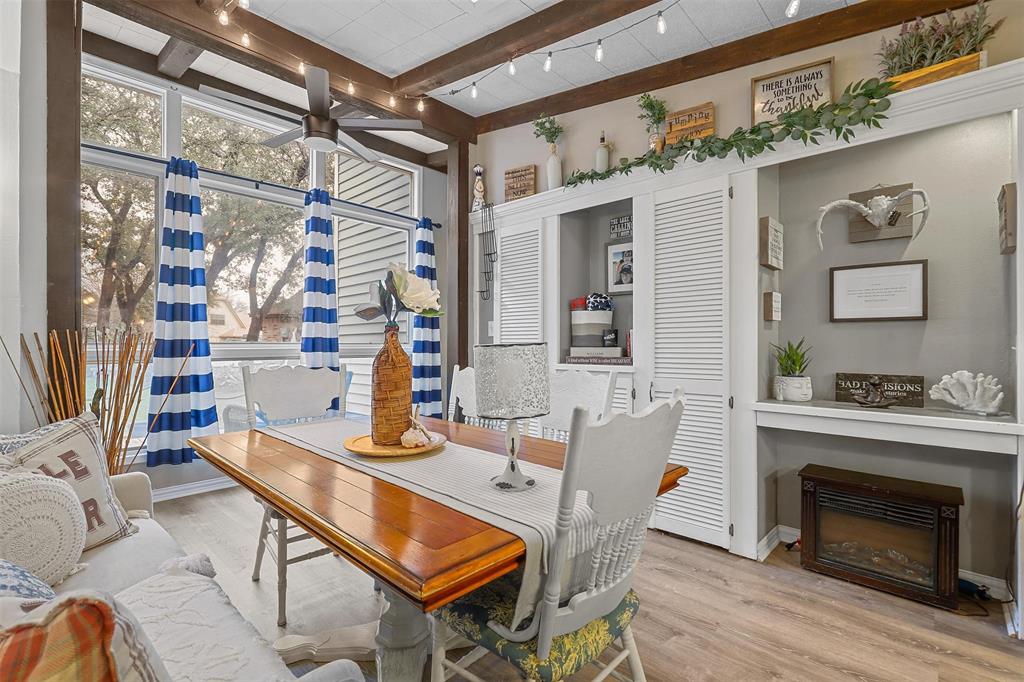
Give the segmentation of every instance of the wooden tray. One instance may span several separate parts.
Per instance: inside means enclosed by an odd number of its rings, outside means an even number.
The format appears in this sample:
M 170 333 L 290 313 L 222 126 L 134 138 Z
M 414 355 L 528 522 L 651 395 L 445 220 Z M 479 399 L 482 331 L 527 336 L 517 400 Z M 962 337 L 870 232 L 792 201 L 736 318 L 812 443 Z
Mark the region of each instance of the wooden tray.
M 344 441 L 343 446 L 348 450 L 358 454 L 375 457 L 401 457 L 427 453 L 442 447 L 447 440 L 444 435 L 433 432 L 429 432 L 431 440 L 428 444 L 413 448 L 407 448 L 401 445 L 379 445 L 374 443 L 370 434 L 350 437 Z

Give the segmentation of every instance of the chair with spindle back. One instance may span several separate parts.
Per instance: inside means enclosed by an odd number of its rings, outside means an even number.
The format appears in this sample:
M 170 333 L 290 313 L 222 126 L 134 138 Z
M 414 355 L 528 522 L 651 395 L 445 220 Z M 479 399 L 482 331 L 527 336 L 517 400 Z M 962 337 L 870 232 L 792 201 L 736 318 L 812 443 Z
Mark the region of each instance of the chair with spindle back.
M 476 401 L 475 371 L 473 367 L 462 368 L 458 365 L 453 366 L 447 417 L 448 421 L 452 421 L 499 430 L 504 430 L 506 422 L 502 420 L 483 419 L 478 416 Z
M 537 419 L 541 437 L 561 442 L 567 442 L 574 408 L 578 406 L 587 409 L 595 420 L 599 420 L 611 414 L 617 377 L 617 372 L 601 372 L 593 373 L 577 369 L 553 372 L 550 378 L 550 413 Z
M 507 575 L 434 612 L 433 655 L 430 682 L 443 682 L 450 671 L 473 682 L 482 680 L 464 667 L 481 657 L 481 649 L 495 653 L 519 668 L 530 680 L 558 681 L 593 663 L 603 668 L 593 680 L 624 679 L 614 670 L 627 659 L 634 682 L 646 680 L 630 624 L 640 605 L 631 583 L 642 549 L 648 523 L 683 410 L 683 392 L 677 388 L 669 400 L 656 402 L 637 415 L 613 414 L 595 423 L 588 423 L 588 410 L 578 407 L 573 410 L 559 498 L 555 543 L 549 556 L 549 571 L 545 579 L 543 597 L 526 629 L 511 632 L 505 623 L 514 611 L 520 585 Z M 595 544 L 583 567 L 569 566 L 570 529 L 578 491 L 585 491 L 596 523 Z M 446 642 L 453 632 L 475 643 L 478 647 L 455 663 L 446 659 Z M 567 596 L 562 595 L 563 576 L 569 573 L 587 578 Z M 607 665 L 598 659 L 617 639 L 621 644 Z
M 241 367 L 246 403 L 247 419 L 250 428 L 256 428 L 261 421 L 269 425 L 319 420 L 345 414 L 347 389 L 350 379 L 346 368 L 343 364 L 337 371 L 327 368 L 312 369 L 300 366 L 284 366 L 254 371 L 248 366 Z M 252 581 L 259 581 L 263 556 L 268 549 L 277 566 L 278 588 L 278 625 L 283 627 L 287 622 L 286 609 L 287 566 L 330 553 L 330 549 L 323 547 L 292 557 L 287 556 L 289 544 L 313 538 L 307 532 L 289 533 L 300 529 L 263 501 L 256 498 L 264 508 Z M 332 400 L 338 398 L 338 412 L 331 409 Z M 271 535 L 275 544 L 270 545 Z

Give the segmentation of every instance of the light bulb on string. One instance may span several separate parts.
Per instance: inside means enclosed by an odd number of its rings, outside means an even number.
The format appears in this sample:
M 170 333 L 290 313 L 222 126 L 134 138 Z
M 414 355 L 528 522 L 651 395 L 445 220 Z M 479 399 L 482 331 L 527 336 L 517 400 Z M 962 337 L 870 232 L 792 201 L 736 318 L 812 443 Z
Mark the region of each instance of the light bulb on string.
M 516 73 L 516 67 L 514 62 L 514 58 L 510 58 L 508 64 L 508 72 L 510 76 L 514 76 Z
M 470 89 L 470 94 L 471 98 L 476 99 L 478 95 L 478 92 L 477 87 L 475 82 L 473 82 Z
M 355 93 L 355 87 L 353 82 L 349 81 L 347 90 L 349 95 L 354 95 Z
M 301 74 L 305 74 L 306 71 L 304 62 L 300 62 L 299 66 L 299 70 Z
M 663 15 L 662 11 L 659 11 L 657 15 L 657 21 L 656 25 L 657 33 L 662 35 L 666 33 L 667 25 Z
M 796 16 L 799 11 L 800 7 L 800 0 L 790 0 L 785 11 L 785 16 L 788 18 L 792 18 Z
M 596 49 L 594 54 L 594 58 L 596 62 L 600 63 L 603 59 L 604 51 L 603 52 L 602 40 L 598 38 Z
M 396 99 L 394 95 L 392 94 L 393 95 L 389 95 L 389 106 L 393 108 L 396 106 Z
M 218 15 L 218 19 L 219 23 L 223 26 L 227 26 L 230 20 L 227 11 L 221 10 Z
M 549 51 L 546 57 L 544 62 L 543 67 L 544 72 L 550 72 L 552 68 L 552 53 L 553 52 Z
M 417 107 L 417 111 L 422 112 L 425 110 L 425 106 L 424 102 L 422 98 L 420 98 L 417 102 L 416 109 Z
M 243 33 L 241 40 L 243 46 L 248 47 L 249 47 L 251 42 L 249 34 L 246 32 L 247 33 Z
M 248 10 L 250 7 L 250 0 L 239 0 L 238 4 L 240 8 Z

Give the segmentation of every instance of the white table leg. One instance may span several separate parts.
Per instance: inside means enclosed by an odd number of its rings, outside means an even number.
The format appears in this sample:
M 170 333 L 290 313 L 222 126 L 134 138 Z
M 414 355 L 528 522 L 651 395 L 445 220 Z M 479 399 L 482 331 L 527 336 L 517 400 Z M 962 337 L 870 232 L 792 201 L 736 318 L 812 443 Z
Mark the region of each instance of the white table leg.
M 420 682 L 430 647 L 430 625 L 428 615 L 389 588 L 383 585 L 383 592 L 388 603 L 381 617 L 375 641 L 378 645 L 376 659 L 379 682 Z

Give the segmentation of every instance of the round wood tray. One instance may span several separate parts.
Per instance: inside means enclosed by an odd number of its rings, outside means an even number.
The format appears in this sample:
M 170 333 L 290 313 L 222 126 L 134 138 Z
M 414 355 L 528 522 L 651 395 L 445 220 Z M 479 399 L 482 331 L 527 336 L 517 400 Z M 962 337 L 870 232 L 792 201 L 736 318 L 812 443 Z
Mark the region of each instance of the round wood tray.
M 370 434 L 350 437 L 344 441 L 343 446 L 348 450 L 358 454 L 375 457 L 400 457 L 421 454 L 433 451 L 443 446 L 447 440 L 444 435 L 433 432 L 429 432 L 431 440 L 428 444 L 413 448 L 408 448 L 401 445 L 379 445 L 374 443 Z

